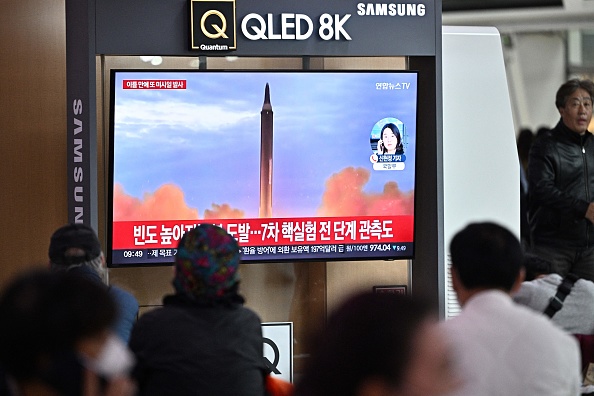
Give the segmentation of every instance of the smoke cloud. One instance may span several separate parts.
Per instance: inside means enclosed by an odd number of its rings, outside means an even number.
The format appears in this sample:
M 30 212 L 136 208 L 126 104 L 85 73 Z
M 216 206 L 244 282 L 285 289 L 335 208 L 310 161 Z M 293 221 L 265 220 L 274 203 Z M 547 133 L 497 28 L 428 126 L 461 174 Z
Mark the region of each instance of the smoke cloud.
M 229 206 L 231 205 L 225 204 L 220 205 L 212 203 L 212 209 L 205 209 L 204 214 L 204 219 L 235 219 L 244 218 L 244 211 L 238 209 L 234 209 Z
M 179 187 L 172 184 L 165 184 L 160 187 L 153 193 L 146 193 L 142 200 L 126 194 L 123 188 L 119 183 L 114 186 L 114 200 L 113 205 L 114 211 L 113 215 L 114 221 L 167 220 L 191 220 L 198 219 L 198 210 L 194 208 L 190 208 L 185 201 L 183 192 Z
M 368 182 L 371 174 L 369 170 L 365 168 L 348 167 L 330 176 L 326 182 L 326 189 L 322 196 L 322 202 L 317 212 L 317 216 L 324 217 L 357 216 L 378 216 L 413 215 L 414 191 L 404 192 L 400 190 L 397 183 L 393 181 L 386 183 L 382 193 L 367 193 L 362 190 Z M 146 193 L 141 200 L 125 193 L 122 185 L 118 184 L 114 185 L 114 221 L 171 220 L 195 220 L 200 219 L 198 209 L 189 207 L 185 201 L 183 189 L 171 183 L 160 186 L 154 193 Z M 211 208 L 204 210 L 204 219 L 237 219 L 246 217 L 244 211 L 232 207 L 227 203 L 220 204 L 212 203 Z
M 413 215 L 414 192 L 401 192 L 396 182 L 392 181 L 385 184 L 383 192 L 379 194 L 364 193 L 363 188 L 370 178 L 370 170 L 363 168 L 348 167 L 330 176 L 326 183 L 326 190 L 322 197 L 322 203 L 318 211 L 318 216 L 326 217 L 339 216 L 364 216 Z
M 199 214 L 198 209 L 189 207 L 185 201 L 183 189 L 173 184 L 169 183 L 161 186 L 153 193 L 146 193 L 141 200 L 126 194 L 121 184 L 115 184 L 114 189 L 114 221 L 170 220 L 194 220 L 199 219 Z M 232 208 L 229 204 L 217 204 L 213 203 L 211 209 L 204 210 L 204 219 L 220 219 L 243 218 L 245 213 L 241 210 Z

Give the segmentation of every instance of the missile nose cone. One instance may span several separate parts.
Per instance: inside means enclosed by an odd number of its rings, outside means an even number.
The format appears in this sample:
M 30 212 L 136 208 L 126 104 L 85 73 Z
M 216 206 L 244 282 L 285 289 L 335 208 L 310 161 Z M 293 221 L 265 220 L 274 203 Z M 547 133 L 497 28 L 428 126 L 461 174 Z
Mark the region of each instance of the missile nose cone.
M 262 109 L 263 110 L 267 110 L 271 111 L 272 109 L 271 102 L 270 104 L 270 99 L 269 84 L 267 83 L 265 88 L 265 92 L 264 103 Z

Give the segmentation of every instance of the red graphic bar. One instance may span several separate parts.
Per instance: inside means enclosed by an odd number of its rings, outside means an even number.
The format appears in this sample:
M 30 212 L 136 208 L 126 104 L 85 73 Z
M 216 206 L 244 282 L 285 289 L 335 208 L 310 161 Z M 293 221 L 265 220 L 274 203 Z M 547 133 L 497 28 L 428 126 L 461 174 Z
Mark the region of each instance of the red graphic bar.
M 123 80 L 123 89 L 186 89 L 187 85 L 186 80 L 164 80 Z
M 270 246 L 316 244 L 375 243 L 404 243 L 413 241 L 414 216 L 380 216 L 316 218 L 299 218 L 281 219 L 267 218 L 245 219 L 230 219 L 211 221 L 198 220 L 192 221 L 185 220 L 173 221 L 126 221 L 113 223 L 113 249 L 165 248 L 175 248 L 184 233 L 201 223 L 210 223 L 218 225 L 225 229 L 238 240 L 241 246 Z

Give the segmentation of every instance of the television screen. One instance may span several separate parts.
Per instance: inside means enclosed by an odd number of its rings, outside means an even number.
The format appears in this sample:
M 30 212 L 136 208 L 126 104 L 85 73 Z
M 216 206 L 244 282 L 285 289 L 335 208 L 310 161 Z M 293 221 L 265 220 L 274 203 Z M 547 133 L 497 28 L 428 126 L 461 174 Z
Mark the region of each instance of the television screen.
M 219 224 L 238 239 L 243 263 L 313 260 L 321 261 L 412 258 L 414 254 L 414 196 L 417 107 L 417 73 L 412 71 L 231 71 L 111 70 L 110 170 L 107 253 L 109 266 L 167 265 L 172 263 L 178 242 L 184 232 L 200 223 Z

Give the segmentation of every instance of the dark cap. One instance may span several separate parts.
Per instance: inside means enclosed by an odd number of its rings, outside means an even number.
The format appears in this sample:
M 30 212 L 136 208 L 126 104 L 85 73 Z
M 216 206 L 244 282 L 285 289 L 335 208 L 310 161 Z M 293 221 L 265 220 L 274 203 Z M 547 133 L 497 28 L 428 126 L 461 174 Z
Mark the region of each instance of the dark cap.
M 51 262 L 55 264 L 71 265 L 92 260 L 101 255 L 101 246 L 95 231 L 89 226 L 82 224 L 68 224 L 55 231 L 51 238 L 49 249 L 49 257 Z M 66 257 L 65 252 L 71 248 L 79 248 L 85 252 L 85 256 Z

